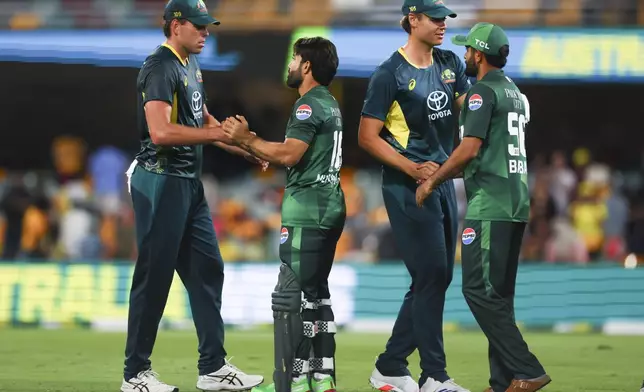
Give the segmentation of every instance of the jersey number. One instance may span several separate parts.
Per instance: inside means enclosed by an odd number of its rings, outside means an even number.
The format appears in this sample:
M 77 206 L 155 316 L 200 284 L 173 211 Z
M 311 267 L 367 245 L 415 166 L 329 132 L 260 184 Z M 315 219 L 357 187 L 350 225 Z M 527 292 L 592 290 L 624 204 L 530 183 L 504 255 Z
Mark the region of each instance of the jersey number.
M 525 126 L 527 122 L 526 118 L 523 114 L 519 114 L 515 112 L 508 112 L 508 131 L 511 136 L 517 137 L 518 146 L 513 143 L 508 144 L 508 152 L 511 157 L 518 157 L 520 156 L 525 158 L 527 156 L 525 142 Z
M 332 157 L 329 171 L 339 171 L 342 165 L 342 141 L 343 133 L 340 131 L 334 131 L 334 143 Z

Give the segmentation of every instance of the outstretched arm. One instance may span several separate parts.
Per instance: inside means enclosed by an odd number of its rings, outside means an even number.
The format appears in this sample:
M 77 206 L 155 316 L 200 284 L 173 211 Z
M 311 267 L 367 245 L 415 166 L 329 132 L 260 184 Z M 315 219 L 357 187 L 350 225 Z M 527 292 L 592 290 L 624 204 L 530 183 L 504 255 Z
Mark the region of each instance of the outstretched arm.
M 236 118 L 231 117 L 226 120 L 223 125 L 223 129 L 227 136 L 231 138 L 233 142 L 260 159 L 267 161 L 273 164 L 289 167 L 295 166 L 300 160 L 308 148 L 308 144 L 300 140 L 292 138 L 288 138 L 283 142 L 269 142 L 250 132 L 246 119 L 242 116 L 236 116 Z
M 243 157 L 247 160 L 253 163 L 261 165 L 263 171 L 267 170 L 269 163 L 255 156 L 251 153 L 239 147 L 234 145 L 232 140 L 225 134 L 224 140 L 213 143 L 216 147 L 220 148 L 229 153 L 234 155 L 238 155 Z M 217 120 L 209 113 L 207 108 L 204 104 L 204 116 L 206 120 L 205 123 L 206 126 L 222 127 L 221 123 Z

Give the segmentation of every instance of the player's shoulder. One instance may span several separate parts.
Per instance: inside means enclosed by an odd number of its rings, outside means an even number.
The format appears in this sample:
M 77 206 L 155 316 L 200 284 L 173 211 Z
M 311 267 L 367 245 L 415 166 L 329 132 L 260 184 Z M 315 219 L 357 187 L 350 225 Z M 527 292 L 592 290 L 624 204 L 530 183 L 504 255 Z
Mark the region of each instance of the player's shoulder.
M 147 56 L 141 67 L 141 71 L 145 71 L 149 72 L 153 70 L 166 69 L 171 69 L 173 65 L 173 58 L 168 55 L 165 48 L 163 46 L 159 46 L 151 53 Z
M 396 50 L 386 59 L 381 62 L 375 69 L 373 75 L 376 76 L 394 76 L 396 72 L 400 67 L 406 63 L 406 61 L 402 55 L 401 55 L 399 50 Z
M 322 114 L 324 110 L 324 106 L 317 97 L 310 94 L 306 94 L 298 99 L 294 104 L 292 110 L 296 117 L 301 120 L 307 119 L 315 114 L 316 116 Z
M 496 91 L 494 86 L 484 81 L 478 81 L 477 83 L 473 84 L 469 91 L 467 95 L 468 97 L 476 94 L 481 95 L 492 96 L 496 94 Z
M 486 83 L 479 81 L 472 86 L 469 90 L 467 94 L 465 99 L 465 103 L 466 107 L 470 110 L 475 110 L 479 108 L 484 104 L 491 103 L 492 105 L 496 104 L 497 100 L 496 95 L 496 91 L 490 86 Z
M 293 115 L 299 120 L 306 120 L 310 118 L 315 118 L 319 120 L 323 120 L 332 116 L 334 111 L 339 111 L 339 105 L 335 97 L 327 90 L 323 88 L 319 88 L 317 91 L 306 94 L 298 99 L 293 106 Z

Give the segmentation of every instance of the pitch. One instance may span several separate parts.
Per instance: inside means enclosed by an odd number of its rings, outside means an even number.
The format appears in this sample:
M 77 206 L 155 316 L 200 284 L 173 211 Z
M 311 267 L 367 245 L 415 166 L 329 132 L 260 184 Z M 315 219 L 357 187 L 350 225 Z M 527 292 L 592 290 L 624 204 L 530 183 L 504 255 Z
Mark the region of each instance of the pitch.
M 122 372 L 124 335 L 120 333 L 102 333 L 83 330 L 24 330 L 0 329 L 0 392 L 102 392 L 119 390 Z M 545 391 L 575 392 L 580 391 L 638 391 L 644 374 L 644 358 L 641 354 L 643 337 L 617 337 L 597 335 L 562 335 L 526 333 L 526 338 L 531 348 L 542 360 L 554 382 Z M 369 391 L 368 379 L 376 356 L 385 344 L 386 335 L 347 333 L 339 332 L 337 338 L 338 390 L 342 392 Z M 179 386 L 181 391 L 195 391 L 197 350 L 194 332 L 164 332 L 159 333 L 158 343 L 152 357 L 154 368 L 165 381 Z M 484 337 L 479 333 L 454 333 L 445 334 L 448 370 L 458 383 L 476 392 L 482 391 L 487 385 L 487 349 Z M 251 373 L 264 374 L 266 382 L 270 383 L 272 360 L 272 335 L 270 331 L 229 331 L 226 336 L 228 351 L 233 363 Z M 410 369 L 414 376 L 418 377 L 417 355 L 410 358 Z

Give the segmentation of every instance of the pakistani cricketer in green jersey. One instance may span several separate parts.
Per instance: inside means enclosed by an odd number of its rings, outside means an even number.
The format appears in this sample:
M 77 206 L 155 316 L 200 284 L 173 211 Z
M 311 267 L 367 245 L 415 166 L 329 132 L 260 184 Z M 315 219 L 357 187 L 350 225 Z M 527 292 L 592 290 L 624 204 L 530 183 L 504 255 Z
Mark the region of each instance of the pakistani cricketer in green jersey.
M 346 215 L 345 201 L 339 178 L 342 161 L 343 122 L 338 103 L 327 88 L 337 72 L 338 60 L 335 45 L 324 38 L 301 38 L 294 45 L 294 56 L 289 67 L 287 86 L 298 89 L 300 97 L 294 105 L 287 125 L 285 142 L 279 143 L 268 142 L 251 133 L 244 117 L 230 118 L 224 122 L 224 130 L 232 140 L 255 156 L 271 163 L 287 167 L 287 179 L 282 206 L 282 223 L 279 254 L 282 262 L 278 282 L 272 297 L 272 308 L 274 313 L 275 363 L 273 375 L 274 384 L 255 388 L 260 391 L 295 392 L 335 392 L 335 326 L 329 289 L 328 278 L 332 267 L 337 243 L 343 231 Z
M 468 204 L 462 236 L 463 293 L 472 312 L 489 341 L 490 385 L 489 391 L 537 391 L 552 381 L 538 360 L 530 351 L 515 323 L 514 314 L 514 296 L 521 244 L 530 210 L 530 196 L 528 188 L 525 131 L 530 118 L 528 101 L 511 79 L 503 71 L 509 52 L 509 41 L 504 31 L 498 26 L 487 23 L 479 23 L 472 28 L 467 36 L 455 36 L 452 43 L 467 47 L 465 59 L 467 76 L 477 76 L 477 82 L 468 93 L 459 119 L 461 143 L 441 168 L 417 189 L 417 203 L 421 203 L 440 183 L 462 171 L 468 200 Z

